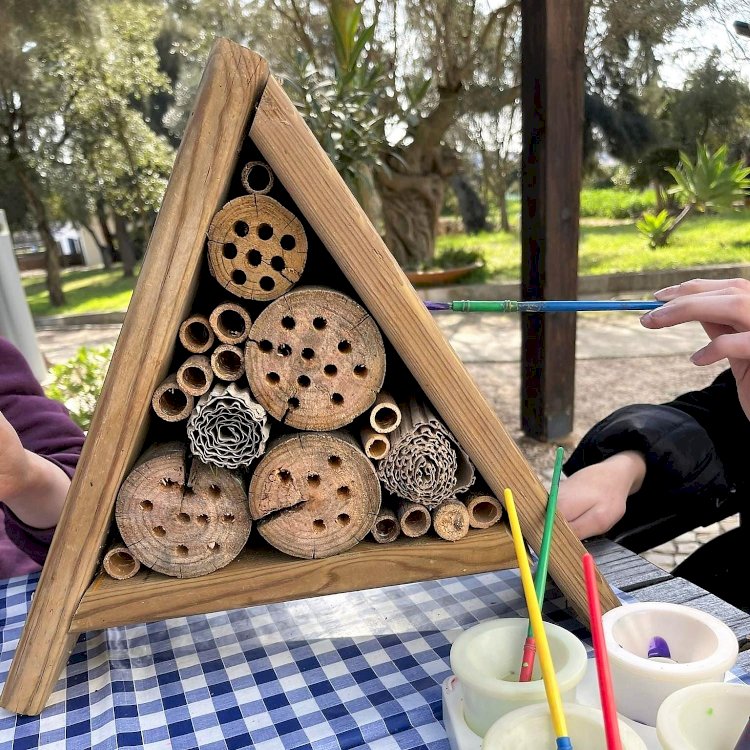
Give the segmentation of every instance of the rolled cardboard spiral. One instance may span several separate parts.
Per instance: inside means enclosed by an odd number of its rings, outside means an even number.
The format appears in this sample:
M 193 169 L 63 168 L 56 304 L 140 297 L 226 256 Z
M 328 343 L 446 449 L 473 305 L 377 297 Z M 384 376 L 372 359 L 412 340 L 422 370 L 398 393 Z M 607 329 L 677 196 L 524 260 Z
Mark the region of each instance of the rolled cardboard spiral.
M 272 198 L 261 194 L 233 198 L 216 214 L 208 230 L 208 250 L 209 270 L 219 284 L 232 294 L 245 299 L 264 301 L 276 299 L 288 291 L 299 279 L 304 269 L 307 256 L 307 239 L 303 226 L 297 217 Z
M 170 374 L 156 389 L 152 398 L 152 407 L 157 415 L 162 419 L 169 422 L 177 422 L 188 418 L 194 406 L 194 397 L 182 389 L 178 382 L 175 374 Z
M 245 350 L 246 374 L 254 396 L 274 418 L 298 429 L 324 431 L 342 427 L 367 410 L 374 402 L 383 382 L 386 361 L 383 340 L 377 325 L 365 309 L 341 292 L 321 287 L 308 287 L 293 291 L 266 307 L 254 323 Z
M 249 505 L 252 518 L 257 521 L 257 529 L 269 543 L 286 554 L 302 558 L 323 558 L 347 550 L 363 539 L 371 530 L 380 509 L 381 498 L 380 487 L 372 465 L 350 437 L 340 432 L 326 433 L 299 433 L 284 436 L 273 442 L 253 472 L 249 490 Z
M 240 304 L 228 302 L 219 305 L 210 313 L 209 320 L 211 328 L 221 343 L 232 345 L 242 344 L 247 339 L 252 323 L 249 313 Z
M 214 377 L 214 373 L 212 369 L 210 360 L 207 356 L 195 354 L 189 357 L 178 369 L 176 376 L 177 383 L 184 392 L 193 396 L 198 397 L 206 393 L 211 387 Z
M 209 394 L 202 397 L 188 420 L 187 433 L 192 452 L 204 463 L 231 469 L 247 466 L 264 452 L 270 432 L 266 411 L 259 404 L 252 400 L 248 389 L 240 389 L 232 382 L 229 386 L 217 384 Z
M 189 317 L 180 325 L 179 332 L 179 339 L 185 349 L 189 352 L 199 354 L 204 353 L 210 350 L 214 343 L 215 338 L 208 319 L 206 316 L 196 314 Z
M 434 508 L 445 500 L 455 499 L 457 493 L 464 491 L 475 481 L 474 468 L 469 458 L 446 427 L 425 404 L 412 399 L 409 403 L 401 406 L 402 420 L 398 427 L 390 434 L 391 449 L 378 466 L 378 476 L 387 490 L 393 495 Z
M 187 447 L 181 443 L 169 443 L 149 449 L 125 479 L 116 499 L 115 517 L 122 539 L 130 551 L 141 563 L 158 572 L 181 578 L 187 578 L 207 574 L 228 564 L 241 550 L 247 541 L 251 526 L 243 480 L 239 475 L 224 469 L 206 465 L 197 459 L 187 464 Z

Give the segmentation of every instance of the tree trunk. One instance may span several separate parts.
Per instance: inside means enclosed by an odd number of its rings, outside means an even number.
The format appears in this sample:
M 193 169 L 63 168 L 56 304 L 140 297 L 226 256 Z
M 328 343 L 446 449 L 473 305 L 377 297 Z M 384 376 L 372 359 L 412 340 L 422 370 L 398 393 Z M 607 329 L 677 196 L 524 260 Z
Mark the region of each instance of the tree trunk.
M 474 234 L 487 230 L 487 209 L 481 200 L 478 194 L 463 173 L 456 173 L 450 177 L 449 183 L 457 198 L 459 207 L 463 222 L 465 231 L 470 234 Z
M 14 165 L 22 190 L 35 219 L 35 223 L 45 248 L 46 282 L 50 303 L 53 307 L 62 307 L 66 302 L 61 282 L 59 247 L 53 236 L 49 223 L 46 208 L 39 196 L 38 191 L 20 158 L 14 159 Z
M 500 218 L 501 230 L 508 233 L 512 232 L 509 220 L 507 204 L 506 190 L 504 186 L 499 188 L 497 195 L 497 200 L 500 213 Z
M 135 263 L 136 261 L 135 252 L 127 228 L 127 224 L 125 218 L 120 214 L 115 214 L 115 227 L 119 251 L 123 266 L 123 276 L 127 278 L 134 276 Z
M 115 251 L 114 240 L 107 221 L 105 207 L 103 199 L 99 198 L 96 202 L 96 214 L 97 218 L 104 242 L 104 246 L 101 250 L 105 268 L 111 268 L 114 261 Z
M 663 233 L 663 241 L 660 245 L 666 245 L 671 236 L 676 230 L 694 210 L 694 204 L 690 203 L 687 204 L 676 218 L 672 226 Z

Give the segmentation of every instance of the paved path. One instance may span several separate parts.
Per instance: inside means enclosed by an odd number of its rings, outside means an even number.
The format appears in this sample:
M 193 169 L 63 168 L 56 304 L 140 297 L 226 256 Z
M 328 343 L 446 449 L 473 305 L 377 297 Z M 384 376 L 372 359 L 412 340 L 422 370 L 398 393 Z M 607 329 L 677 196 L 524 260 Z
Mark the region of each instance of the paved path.
M 687 356 L 705 343 L 705 335 L 699 325 L 684 326 L 674 331 L 649 331 L 640 326 L 638 313 L 588 313 L 578 317 L 575 421 L 573 433 L 563 444 L 569 451 L 591 425 L 618 407 L 635 402 L 658 403 L 672 398 L 682 392 L 706 385 L 724 368 L 720 365 L 697 369 L 689 363 Z M 549 483 L 555 445 L 529 440 L 520 429 L 520 374 L 519 370 L 520 336 L 519 317 L 510 315 L 441 313 L 435 317 L 442 330 L 542 480 Z M 80 346 L 98 346 L 116 341 L 120 326 L 89 326 L 67 330 L 39 331 L 38 337 L 41 348 L 52 364 L 71 358 Z M 738 524 L 735 517 L 719 524 L 687 534 L 650 552 L 645 556 L 668 571 L 704 541 Z

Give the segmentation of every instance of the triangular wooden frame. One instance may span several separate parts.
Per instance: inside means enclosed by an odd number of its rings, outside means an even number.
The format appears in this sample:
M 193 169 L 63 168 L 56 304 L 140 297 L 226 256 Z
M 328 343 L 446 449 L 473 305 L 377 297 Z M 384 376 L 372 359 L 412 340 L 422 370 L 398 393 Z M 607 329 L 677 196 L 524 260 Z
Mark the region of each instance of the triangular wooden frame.
M 208 577 L 164 582 L 160 575 L 142 580 L 138 588 L 92 583 L 112 519 L 117 490 L 142 448 L 148 425 L 151 393 L 167 372 L 180 322 L 187 316 L 197 287 L 207 228 L 217 209 L 222 205 L 240 148 L 248 134 L 432 402 L 495 493 L 501 497 L 504 486 L 513 486 L 524 534 L 534 549 L 540 544 L 546 492 L 430 316 L 385 245 L 260 56 L 229 41 L 218 40 L 211 54 L 150 242 L 147 257 L 123 327 L 90 432 L 0 700 L 4 708 L 21 714 L 37 714 L 42 710 L 79 634 L 85 630 L 345 590 L 335 573 L 336 566 L 356 567 L 356 550 L 322 561 L 300 561 L 282 556 L 252 557 L 255 574 L 267 563 L 268 577 L 284 584 L 273 592 L 250 587 L 242 557 Z M 507 567 L 510 556 L 507 530 L 499 526 L 453 544 L 410 546 L 406 556 L 391 544 L 378 550 L 378 565 L 367 568 L 399 569 L 399 574 L 373 579 L 362 569 L 353 588 L 477 572 Z M 585 618 L 585 593 L 580 573 L 583 547 L 565 523 L 558 517 L 550 573 L 575 608 Z M 619 603 L 606 582 L 600 579 L 600 591 L 605 611 Z M 308 575 L 299 576 L 300 565 L 312 566 Z

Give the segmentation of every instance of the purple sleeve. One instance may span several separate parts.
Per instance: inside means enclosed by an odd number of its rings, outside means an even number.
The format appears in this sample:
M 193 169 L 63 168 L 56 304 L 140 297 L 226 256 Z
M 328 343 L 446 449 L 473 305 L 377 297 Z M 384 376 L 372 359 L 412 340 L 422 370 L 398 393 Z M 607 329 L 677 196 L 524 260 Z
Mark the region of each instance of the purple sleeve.
M 5 339 L 0 338 L 0 410 L 18 434 L 24 448 L 45 458 L 63 469 L 69 477 L 73 475 L 84 440 L 84 434 L 71 419 L 62 405 L 46 396 L 20 352 Z M 54 529 L 35 529 L 21 522 L 8 508 L 4 506 L 6 533 L 13 543 L 40 563 L 44 560 Z

